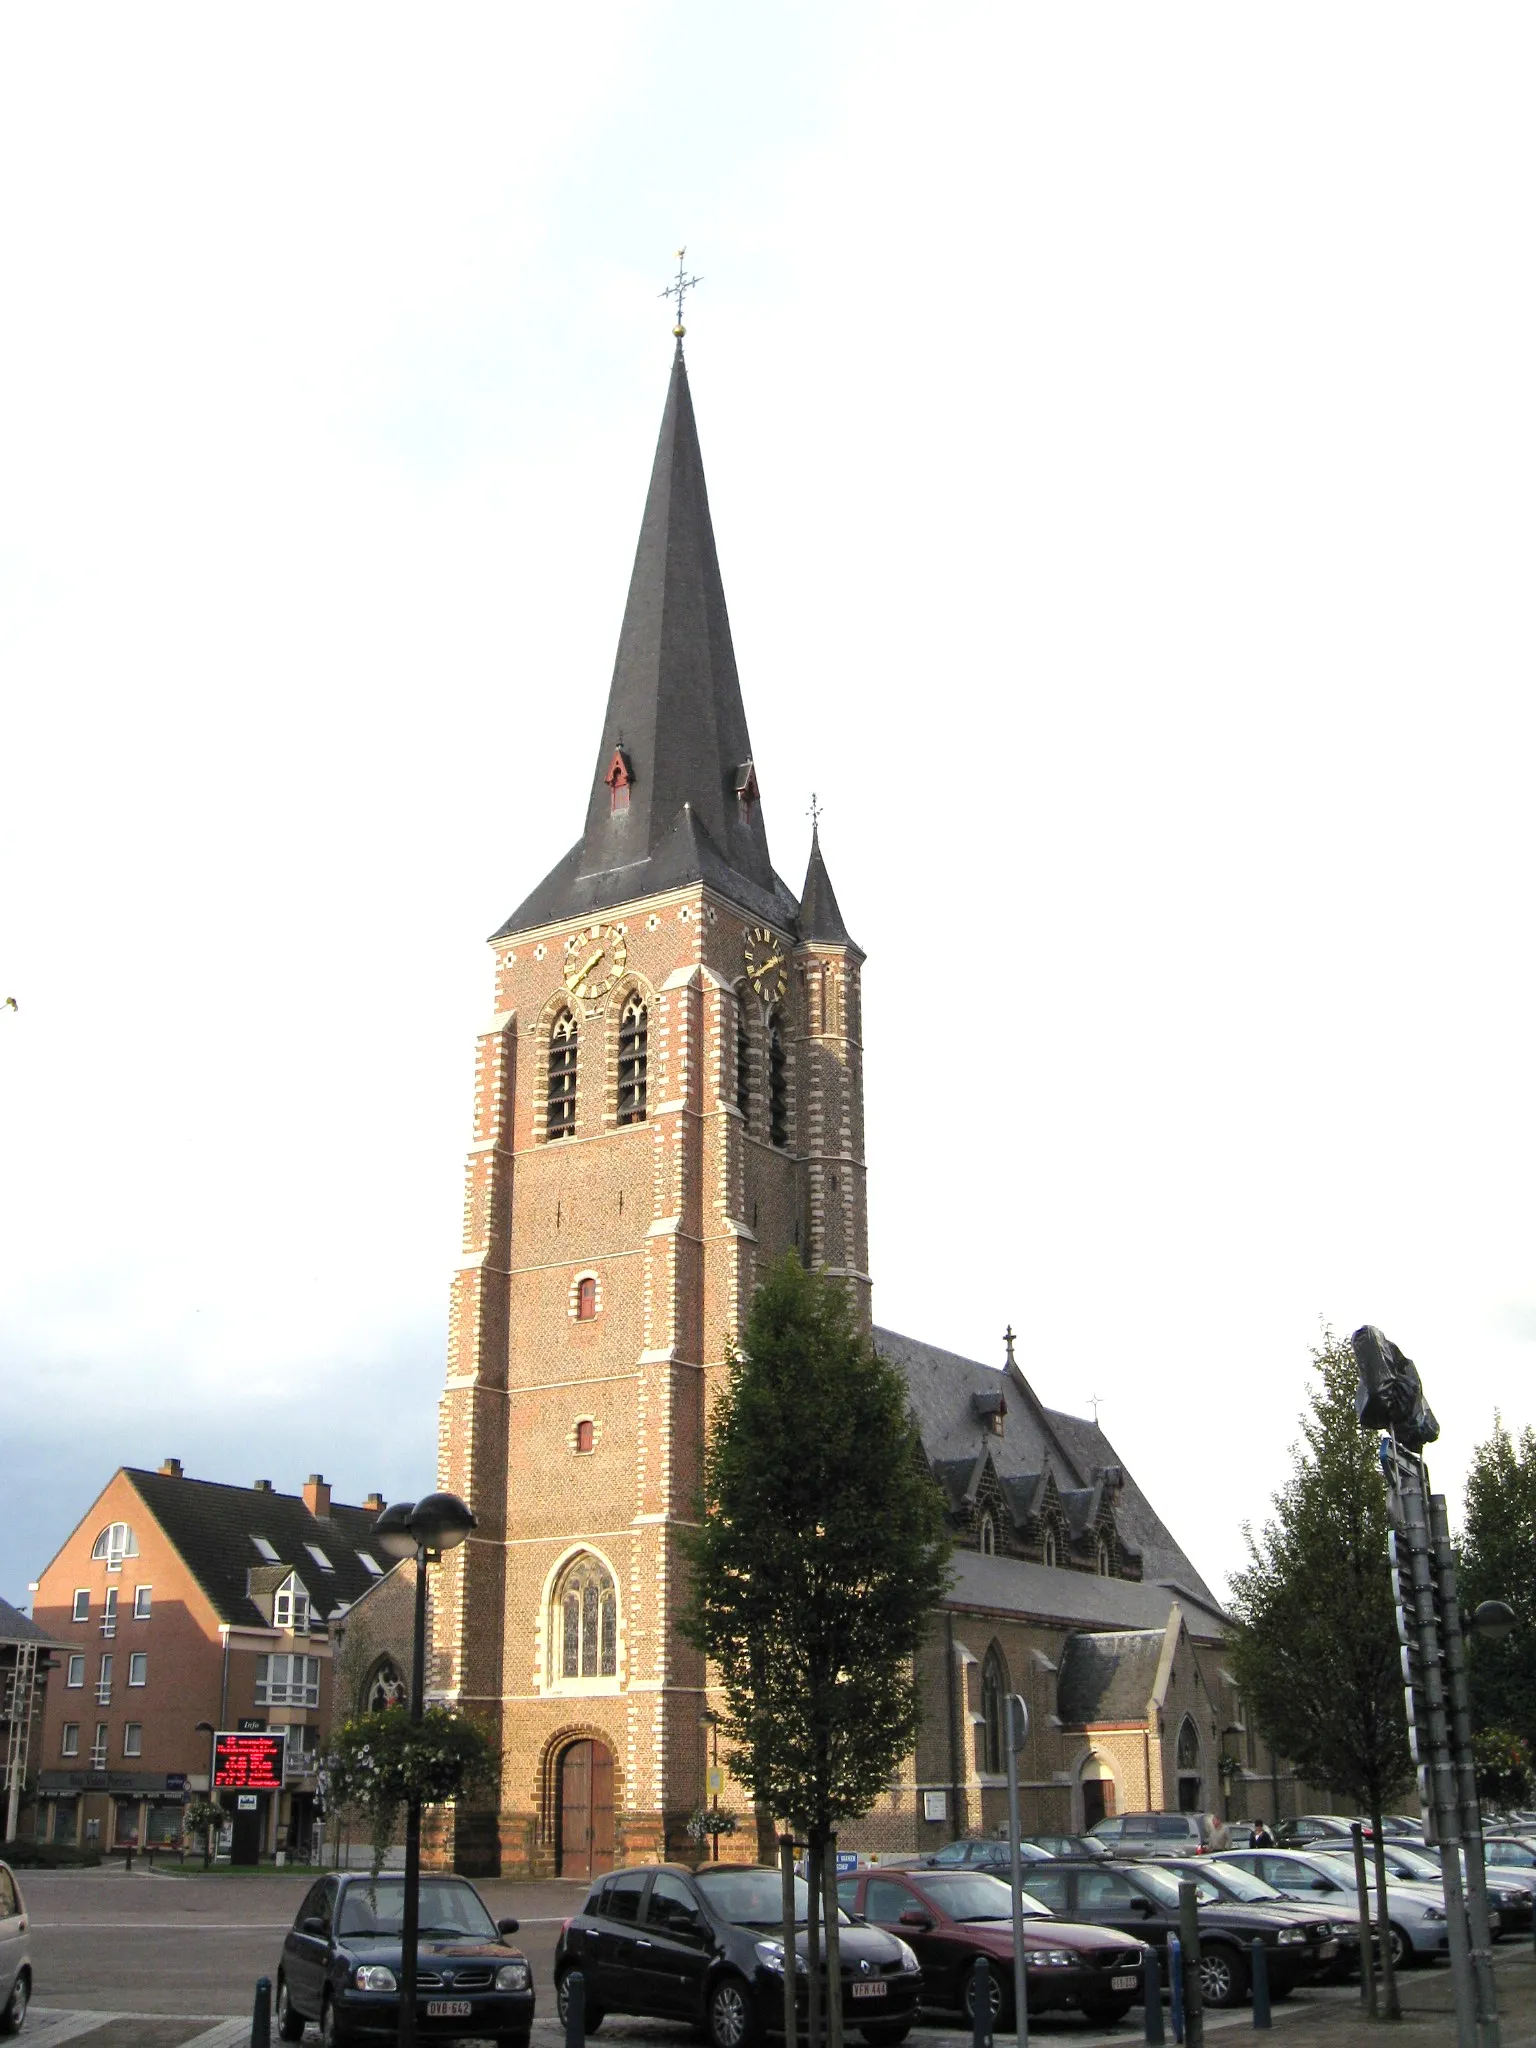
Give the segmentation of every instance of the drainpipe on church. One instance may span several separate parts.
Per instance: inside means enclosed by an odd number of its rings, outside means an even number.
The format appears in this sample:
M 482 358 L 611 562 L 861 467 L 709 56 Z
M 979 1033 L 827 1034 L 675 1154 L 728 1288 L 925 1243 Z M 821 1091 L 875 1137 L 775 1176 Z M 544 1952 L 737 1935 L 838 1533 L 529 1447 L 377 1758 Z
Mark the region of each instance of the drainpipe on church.
M 950 1793 L 950 1824 L 956 1837 L 960 1831 L 960 1758 L 955 1690 L 956 1686 L 955 1643 L 953 1614 L 946 1614 L 947 1641 L 947 1682 L 946 1686 L 949 1758 L 951 1778 Z

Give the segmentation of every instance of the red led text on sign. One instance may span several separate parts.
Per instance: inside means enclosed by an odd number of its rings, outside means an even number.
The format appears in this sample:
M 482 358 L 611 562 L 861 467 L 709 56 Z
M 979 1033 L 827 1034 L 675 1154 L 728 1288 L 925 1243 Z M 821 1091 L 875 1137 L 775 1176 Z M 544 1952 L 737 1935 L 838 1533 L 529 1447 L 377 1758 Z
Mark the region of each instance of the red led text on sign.
M 283 1783 L 285 1736 L 271 1733 L 248 1734 L 220 1732 L 215 1739 L 213 1782 L 214 1789 L 234 1789 L 244 1791 L 281 1791 Z

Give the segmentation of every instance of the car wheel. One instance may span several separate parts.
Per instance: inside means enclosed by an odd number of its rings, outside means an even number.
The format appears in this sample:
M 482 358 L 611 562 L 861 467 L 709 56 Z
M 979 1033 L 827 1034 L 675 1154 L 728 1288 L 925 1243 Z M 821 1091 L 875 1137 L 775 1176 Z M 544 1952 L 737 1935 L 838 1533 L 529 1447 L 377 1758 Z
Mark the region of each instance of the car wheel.
M 10 1996 L 0 2017 L 0 2034 L 14 2034 L 20 2031 L 24 2023 L 30 1996 L 30 1980 L 27 1972 L 23 1970 L 18 1973 Z
M 759 2029 L 758 2016 L 747 1984 L 737 1975 L 727 1974 L 718 1979 L 709 1992 L 706 2003 L 706 2026 L 712 2048 L 748 2048 L 755 2042 Z
M 1095 2026 L 1111 2027 L 1123 2020 L 1130 2009 L 1131 2000 L 1118 2000 L 1101 2003 L 1086 2004 L 1083 2008 L 1085 2018 Z
M 349 2027 L 337 2010 L 333 1999 L 328 1994 L 323 2001 L 320 2026 L 321 2038 L 325 2048 L 348 2048 L 352 2038 Z
M 997 1965 L 989 1957 L 989 2005 L 994 2026 L 1008 2024 L 1011 2007 L 1011 1995 Z M 976 1958 L 962 1966 L 963 1985 L 962 2004 L 967 2020 L 973 2023 L 975 2018 L 976 1994 L 975 1964 Z
M 1241 2004 L 1247 1989 L 1247 1970 L 1242 1960 L 1234 1950 L 1218 1945 L 1202 1951 L 1199 1968 L 1202 2003 L 1213 2008 L 1227 2008 Z
M 276 2003 L 276 2017 L 279 2038 L 290 2043 L 302 2040 L 306 2023 L 302 2015 L 297 2013 L 291 2004 L 286 1978 L 279 1976 Z
M 570 2001 L 568 1983 L 571 1972 L 566 1970 L 556 1981 L 556 1999 L 558 2015 L 563 2028 L 568 2024 Z M 605 2017 L 604 2010 L 595 2004 L 589 1992 L 584 2001 L 583 2020 L 584 2033 L 591 2034 L 601 2026 Z
M 1400 1927 L 1393 1923 L 1390 1928 L 1389 1949 L 1392 1965 L 1395 1970 L 1408 1970 L 1415 1966 L 1417 1958 L 1412 1942 Z

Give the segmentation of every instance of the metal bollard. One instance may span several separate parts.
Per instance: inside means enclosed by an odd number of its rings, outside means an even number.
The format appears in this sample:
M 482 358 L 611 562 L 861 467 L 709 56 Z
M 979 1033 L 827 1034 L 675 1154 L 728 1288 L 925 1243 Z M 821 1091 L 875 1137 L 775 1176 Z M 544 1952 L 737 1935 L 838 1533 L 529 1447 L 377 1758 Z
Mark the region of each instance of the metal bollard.
M 978 1956 L 972 1970 L 972 2034 L 973 2048 L 993 2048 L 993 2019 L 991 1999 L 991 1975 L 987 1957 Z
M 271 1983 L 268 1978 L 262 1977 L 257 1981 L 250 2039 L 251 2048 L 270 2048 Z
M 585 2048 L 585 1980 L 583 1971 L 571 1970 L 563 1980 L 566 1993 L 567 2007 L 565 2034 L 565 2048 Z
M 125 1853 L 125 1860 L 124 1864 L 125 1874 L 131 1873 L 133 1862 L 134 1850 L 130 1846 Z
M 1267 1951 L 1261 1938 L 1255 1937 L 1251 1946 L 1251 1976 L 1252 2022 L 1255 2029 L 1269 2029 L 1273 2026 L 1268 1978 Z
M 1158 1950 L 1149 1944 L 1145 1950 L 1143 1978 L 1144 2004 L 1144 2041 L 1153 2048 L 1162 2048 L 1165 2038 L 1161 1996 L 1161 1977 Z
M 1170 1992 L 1170 2014 L 1175 2043 L 1183 2044 L 1185 2038 L 1184 1979 L 1182 1945 L 1178 1936 L 1170 1934 L 1167 1945 L 1167 1956 Z

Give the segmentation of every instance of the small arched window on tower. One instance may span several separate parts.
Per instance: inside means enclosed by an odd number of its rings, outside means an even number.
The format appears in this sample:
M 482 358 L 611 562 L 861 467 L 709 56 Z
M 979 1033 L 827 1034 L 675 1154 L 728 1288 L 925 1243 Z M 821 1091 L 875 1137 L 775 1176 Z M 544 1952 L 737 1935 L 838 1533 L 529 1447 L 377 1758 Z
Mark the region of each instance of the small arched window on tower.
M 996 1775 L 1005 1769 L 1004 1737 L 1004 1701 L 1007 1690 L 1007 1679 L 1000 1654 L 995 1644 L 989 1648 L 983 1664 L 981 1686 L 982 1712 L 982 1769 Z
M 988 1511 L 983 1511 L 979 1519 L 978 1528 L 978 1546 L 981 1553 L 985 1555 L 995 1554 L 995 1525 L 993 1515 Z
M 630 789 L 633 778 L 633 771 L 629 760 L 622 748 L 616 748 L 604 779 L 610 790 L 610 813 L 615 815 L 627 812 L 630 800 Z
M 1042 1537 L 1041 1562 L 1048 1567 L 1055 1567 L 1058 1562 L 1058 1547 L 1056 1530 L 1054 1524 L 1047 1524 Z
M 648 1010 L 637 992 L 631 995 L 625 1004 L 621 1016 L 618 1043 L 618 1122 L 621 1126 L 645 1122 L 647 1111 L 648 1029 Z
M 747 992 L 745 986 L 737 990 L 736 1006 L 736 1103 L 746 1129 L 751 1128 L 751 1080 L 750 1069 L 751 1051 L 747 1009 Z
M 1110 1544 L 1102 1534 L 1097 1540 L 1096 1549 L 1096 1566 L 1099 1576 L 1112 1576 L 1112 1556 Z
M 553 1603 L 558 1645 L 556 1670 L 563 1680 L 609 1677 L 616 1675 L 616 1597 L 613 1581 L 598 1559 L 585 1553 L 572 1563 L 560 1580 Z
M 576 1124 L 578 1027 L 574 1013 L 564 1009 L 555 1020 L 550 1033 L 546 1135 L 551 1140 L 574 1135 Z
M 781 1012 L 775 1009 L 769 1021 L 768 1039 L 769 1091 L 769 1118 L 771 1142 L 777 1147 L 787 1147 L 789 1140 L 788 1087 L 787 1058 Z
M 576 1320 L 594 1320 L 596 1313 L 596 1278 L 590 1275 L 582 1278 L 577 1282 L 576 1299 Z

